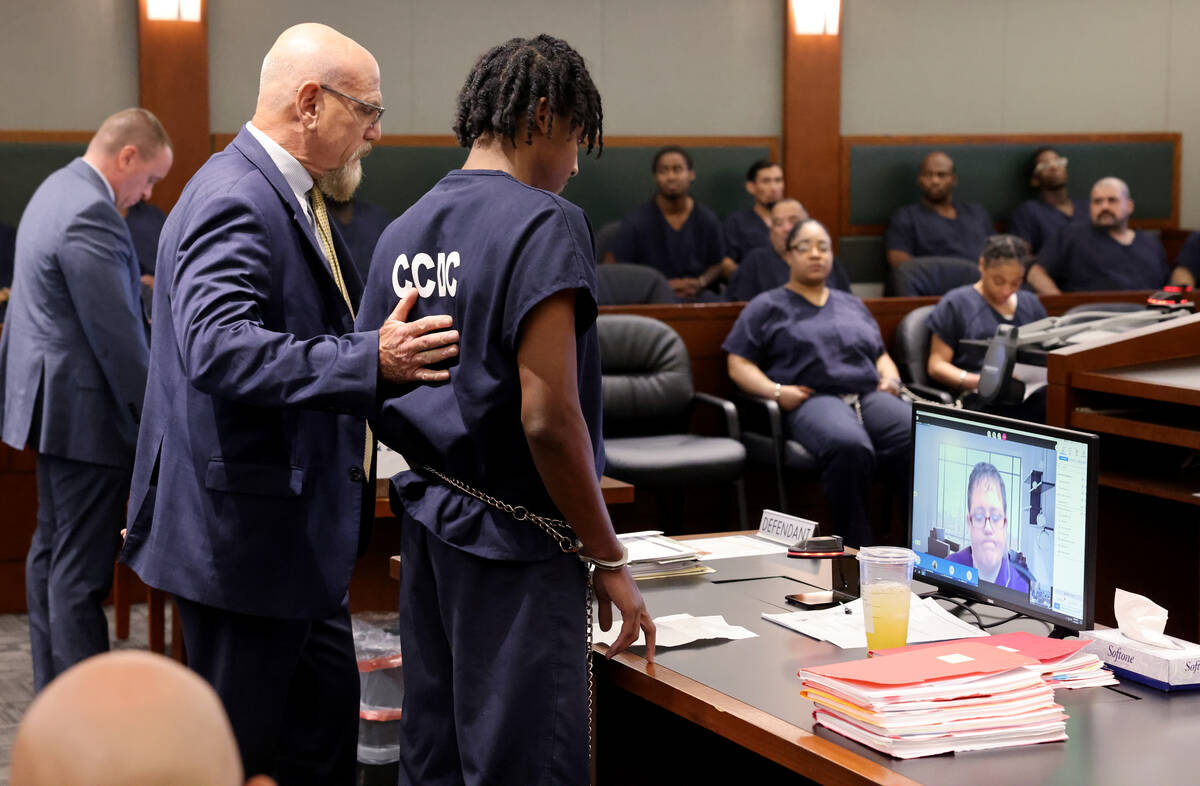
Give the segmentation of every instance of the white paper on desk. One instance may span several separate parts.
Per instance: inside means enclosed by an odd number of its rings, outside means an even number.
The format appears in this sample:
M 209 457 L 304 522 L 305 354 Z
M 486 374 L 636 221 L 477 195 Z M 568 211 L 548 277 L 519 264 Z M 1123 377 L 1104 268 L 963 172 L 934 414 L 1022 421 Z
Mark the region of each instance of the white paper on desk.
M 775 614 L 763 613 L 762 618 L 805 635 L 832 643 L 841 648 L 863 648 L 867 646 L 861 598 L 844 605 L 822 610 L 788 612 Z M 910 602 L 908 644 L 985 636 L 989 634 L 949 613 L 932 598 L 922 599 L 913 594 Z
M 693 539 L 686 541 L 687 545 L 698 552 L 698 558 L 702 561 L 728 558 L 782 554 L 787 552 L 787 546 L 750 536 L 739 535 L 733 536 Z
M 757 637 L 757 634 L 743 627 L 730 625 L 720 615 L 697 617 L 685 613 L 660 617 L 653 620 L 656 626 L 656 647 L 673 647 L 704 639 L 743 639 Z M 593 623 L 593 644 L 610 644 L 618 637 L 621 627 L 621 619 L 614 618 L 612 628 L 606 632 L 601 630 L 597 621 Z M 639 637 L 633 646 L 645 646 L 644 633 L 639 633 Z

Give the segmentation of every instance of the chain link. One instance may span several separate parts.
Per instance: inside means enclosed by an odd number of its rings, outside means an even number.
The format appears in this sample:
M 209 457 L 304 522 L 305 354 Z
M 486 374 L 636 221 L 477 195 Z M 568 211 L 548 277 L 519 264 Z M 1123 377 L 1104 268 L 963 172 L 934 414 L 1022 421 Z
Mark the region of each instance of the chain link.
M 420 465 L 417 469 L 435 476 L 450 487 L 476 499 L 491 507 L 507 514 L 517 521 L 528 521 L 536 525 L 554 539 L 561 551 L 578 555 L 582 548 L 582 544 L 566 521 L 543 516 L 532 512 L 522 505 L 514 506 L 427 465 Z M 594 676 L 592 655 L 593 631 L 594 566 L 581 558 L 580 563 L 585 572 L 586 636 L 585 656 L 587 689 L 587 702 L 589 743 L 588 747 L 589 767 L 593 756 L 594 742 L 592 735 L 595 724 Z

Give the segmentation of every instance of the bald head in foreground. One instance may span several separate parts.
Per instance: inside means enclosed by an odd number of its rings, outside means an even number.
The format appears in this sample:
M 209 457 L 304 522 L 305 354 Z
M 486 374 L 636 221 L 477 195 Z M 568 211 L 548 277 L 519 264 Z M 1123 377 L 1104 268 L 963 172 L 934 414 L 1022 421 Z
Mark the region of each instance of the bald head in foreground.
M 42 692 L 26 714 L 17 733 L 12 760 L 11 786 L 241 786 L 243 776 L 239 755 L 228 720 L 215 693 L 201 678 L 165 657 L 139 650 L 102 654 L 81 663 L 61 675 Z M 249 779 L 250 786 L 269 786 L 275 782 L 264 775 Z

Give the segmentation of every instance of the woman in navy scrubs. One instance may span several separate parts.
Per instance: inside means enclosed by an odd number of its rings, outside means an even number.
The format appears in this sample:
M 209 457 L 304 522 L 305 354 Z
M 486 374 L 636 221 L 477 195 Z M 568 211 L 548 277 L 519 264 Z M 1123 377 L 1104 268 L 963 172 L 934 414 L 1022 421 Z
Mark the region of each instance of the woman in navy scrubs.
M 886 350 L 876 321 L 857 296 L 827 287 L 833 259 L 830 237 L 824 227 L 812 218 L 798 222 L 789 235 L 785 249 L 791 277 L 784 286 L 760 294 L 746 305 L 725 342 L 730 377 L 745 393 L 776 400 L 785 413 L 791 436 L 816 457 L 822 468 L 822 481 L 837 531 L 852 545 L 863 546 L 873 542 L 867 504 L 868 491 L 876 466 L 904 460 L 910 440 L 911 407 L 899 399 L 899 371 Z
M 1021 289 L 1025 273 L 1024 262 L 1032 257 L 1027 241 L 1013 235 L 992 235 L 987 241 L 978 263 L 982 278 L 973 284 L 956 288 L 945 294 L 927 320 L 932 335 L 927 369 L 931 379 L 949 390 L 969 394 L 977 391 L 986 347 L 963 343 L 964 339 L 991 339 L 1000 324 L 1020 326 L 1047 317 L 1046 311 L 1034 293 Z M 992 411 L 1029 420 L 1044 420 L 1044 389 L 1017 407 L 990 407 Z M 966 406 L 971 407 L 974 400 L 969 395 L 963 400 Z

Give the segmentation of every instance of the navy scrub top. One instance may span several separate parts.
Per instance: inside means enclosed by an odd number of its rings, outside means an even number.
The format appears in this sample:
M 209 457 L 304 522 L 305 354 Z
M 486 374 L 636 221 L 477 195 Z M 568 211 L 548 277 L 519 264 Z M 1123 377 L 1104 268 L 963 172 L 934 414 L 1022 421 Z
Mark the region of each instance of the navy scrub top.
M 577 290 L 576 325 L 577 380 L 581 407 L 595 452 L 595 471 L 598 479 L 605 464 L 601 426 L 601 376 L 596 327 L 596 276 L 590 225 L 581 209 L 556 195 L 524 184 L 504 173 L 488 170 L 455 170 L 442 179 L 384 232 L 375 251 L 357 322 L 359 330 L 379 328 L 399 300 L 398 291 L 415 285 L 420 296 L 408 319 L 449 313 L 460 333 L 459 355 L 448 363 L 451 380 L 392 390 L 372 423 L 378 438 L 403 454 L 411 466 L 429 465 L 511 504 L 545 515 L 560 517 L 535 468 L 520 419 L 521 389 L 516 360 L 523 320 L 532 308 L 560 290 Z M 417 472 L 401 472 L 392 479 L 397 498 L 408 514 L 446 543 L 484 558 L 520 560 L 546 559 L 559 551 L 551 538 L 530 522 L 515 519 Z
M 954 351 L 952 365 L 974 373 L 981 369 L 986 351 L 985 347 L 959 343 L 965 339 L 991 339 L 1000 324 L 1021 326 L 1046 317 L 1046 312 L 1036 294 L 1018 289 L 1016 309 L 1012 318 L 1007 319 L 994 309 L 972 285 L 965 285 L 951 290 L 944 295 L 927 319 L 927 327 Z
M 1037 260 L 1063 292 L 1119 290 L 1157 290 L 1166 284 L 1169 274 L 1165 250 L 1157 238 L 1136 230 L 1133 242 L 1127 247 L 1113 239 L 1107 230 L 1087 224 L 1071 224 L 1059 234 L 1057 241 L 1044 248 Z
M 1085 200 L 1073 200 L 1075 214 L 1068 216 L 1039 197 L 1022 202 L 1010 216 L 1009 232 L 1027 241 L 1035 254 L 1055 239 L 1062 229 L 1073 223 L 1090 223 L 1089 203 Z
M 656 268 L 668 279 L 699 276 L 726 256 L 725 243 L 719 220 L 714 212 L 693 200 L 693 210 L 679 231 L 675 230 L 668 222 L 653 198 L 626 215 L 610 249 L 616 261 L 647 265 Z
M 770 229 L 760 216 L 751 207 L 733 213 L 727 216 L 723 228 L 728 256 L 740 264 L 748 253 L 758 248 L 765 247 L 770 248 Z
M 749 301 L 762 292 L 782 286 L 787 283 L 790 277 L 790 271 L 786 260 L 777 255 L 772 246 L 756 248 L 747 254 L 731 277 L 725 292 L 726 298 L 731 301 Z M 830 288 L 850 292 L 850 279 L 835 256 L 827 283 Z
M 862 302 L 854 295 L 831 289 L 825 305 L 819 307 L 785 286 L 762 293 L 745 306 L 722 346 L 724 351 L 741 356 L 757 365 L 773 382 L 808 386 L 820 394 L 864 394 L 877 389 L 879 378 L 876 363 L 885 350 L 878 324 Z
M 976 262 L 988 238 L 994 231 L 992 220 L 982 205 L 975 203 L 954 201 L 957 217 L 952 220 L 941 216 L 921 203 L 906 205 L 893 214 L 885 236 L 885 249 L 905 252 L 914 257 L 936 256 L 961 258 Z
M 1175 262 L 1177 266 L 1181 265 L 1191 272 L 1196 281 L 1200 282 L 1200 232 L 1192 232 L 1186 239 Z
M 157 248 L 161 232 L 167 216 L 159 207 L 143 202 L 138 202 L 128 210 L 125 218 L 136 253 L 141 275 L 155 275 Z

